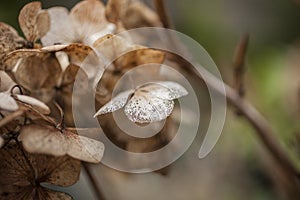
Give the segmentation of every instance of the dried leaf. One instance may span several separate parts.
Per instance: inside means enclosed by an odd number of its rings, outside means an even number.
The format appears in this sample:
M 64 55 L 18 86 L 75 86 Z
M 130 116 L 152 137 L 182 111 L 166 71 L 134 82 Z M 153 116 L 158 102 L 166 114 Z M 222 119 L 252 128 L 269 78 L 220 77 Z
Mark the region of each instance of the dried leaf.
M 19 110 L 18 109 L 19 107 L 15 100 L 11 97 L 11 95 L 7 93 L 1 92 L 0 95 L 0 110 L 13 111 Z
M 49 183 L 61 186 L 69 186 L 74 184 L 79 179 L 80 169 L 80 161 L 71 158 L 67 156 L 59 157 L 31 154 L 24 151 L 23 148 L 15 143 L 11 143 L 0 149 L 0 156 L 1 160 L 0 165 L 0 199 L 48 199 L 71 199 L 70 196 L 63 193 L 50 190 L 41 186 L 41 183 Z
M 49 126 L 32 125 L 28 125 L 21 129 L 19 138 L 22 142 L 26 151 L 33 153 L 39 153 L 57 156 L 68 155 L 77 159 L 82 160 L 88 162 L 96 163 L 100 161 L 103 155 L 104 150 L 104 146 L 101 142 L 81 136 L 79 136 L 71 132 L 64 130 L 61 132 L 57 129 L 53 127 Z
M 31 42 L 34 42 L 39 39 L 47 33 L 50 28 L 50 19 L 48 15 L 47 11 L 42 11 L 40 2 L 32 2 L 25 5 L 20 12 L 19 17 L 19 23 L 22 30 L 27 40 Z
M 171 113 L 174 107 L 174 101 L 172 100 L 179 98 L 188 94 L 185 88 L 179 84 L 174 82 L 166 81 L 165 82 L 161 81 L 162 82 L 156 82 L 144 84 L 134 91 L 130 90 L 121 93 L 114 98 L 109 102 L 99 109 L 95 115 L 96 116 L 115 111 L 125 106 L 124 112 L 129 119 L 134 122 L 141 123 L 149 123 L 153 122 L 160 121 L 167 118 Z M 133 93 L 132 97 L 127 102 L 128 96 Z
M 30 104 L 31 106 L 43 114 L 47 115 L 51 113 L 50 109 L 47 105 L 40 101 L 32 97 L 24 95 L 15 95 L 16 99 L 24 103 Z

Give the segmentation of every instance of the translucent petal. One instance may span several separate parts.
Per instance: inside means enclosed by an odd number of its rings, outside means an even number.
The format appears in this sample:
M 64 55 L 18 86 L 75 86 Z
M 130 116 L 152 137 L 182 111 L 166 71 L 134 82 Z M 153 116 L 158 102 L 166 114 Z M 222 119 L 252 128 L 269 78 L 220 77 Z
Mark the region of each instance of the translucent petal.
M 136 92 L 132 98 L 129 101 L 125 107 L 125 113 L 126 115 L 131 121 L 141 123 L 149 123 L 153 122 L 160 121 L 168 117 L 171 113 L 174 107 L 174 102 L 171 100 L 162 99 L 152 95 L 146 92 Z
M 189 93 L 188 92 L 184 87 L 179 84 L 175 82 L 167 81 L 162 81 L 160 82 L 155 82 L 155 83 L 163 86 L 169 89 L 170 91 L 169 95 L 169 99 L 177 99 L 181 97 L 185 96 Z
M 43 46 L 48 46 L 56 44 L 68 44 L 73 43 L 74 34 L 74 30 L 70 20 L 69 17 L 69 12 L 66 8 L 62 7 L 54 7 L 47 9 L 47 10 L 50 17 L 50 29 L 45 36 L 41 38 L 41 43 L 42 41 Z
M 99 163 L 101 160 L 103 156 L 104 150 L 104 144 L 96 140 L 92 139 L 82 136 L 80 136 L 70 132 L 65 132 L 65 135 L 68 142 L 68 155 L 69 155 L 74 158 L 84 161 L 94 163 Z
M 134 91 L 135 90 L 130 90 L 122 92 L 117 95 L 110 101 L 99 109 L 94 116 L 95 117 L 99 115 L 105 114 L 108 113 L 113 112 L 120 109 L 124 107 L 129 97 Z
M 104 149 L 104 144 L 96 140 L 81 136 L 65 130 L 60 131 L 54 127 L 49 126 L 33 125 L 29 125 L 22 128 L 18 139 L 21 141 L 26 151 L 30 153 L 35 153 L 51 155 L 58 156 L 68 155 L 74 158 L 88 162 L 96 163 L 100 162 L 103 155 Z

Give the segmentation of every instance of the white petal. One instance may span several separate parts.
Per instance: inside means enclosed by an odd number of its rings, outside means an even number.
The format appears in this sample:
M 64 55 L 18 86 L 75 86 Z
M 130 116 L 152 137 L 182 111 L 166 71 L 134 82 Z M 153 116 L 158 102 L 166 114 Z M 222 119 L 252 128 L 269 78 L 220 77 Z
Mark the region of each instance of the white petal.
M 51 112 L 49 108 L 46 104 L 35 98 L 29 96 L 23 95 L 16 95 L 17 99 L 21 101 L 22 102 L 32 105 L 32 106 L 43 114 L 50 114 L 50 112 Z
M 167 81 L 159 81 L 161 82 L 156 82 L 154 83 L 159 84 L 169 89 L 170 90 L 169 97 L 168 99 L 170 100 L 177 99 L 181 97 L 185 96 L 189 93 L 188 92 L 184 87 L 179 84 L 175 82 Z
M 137 93 L 130 99 L 128 103 L 125 107 L 125 113 L 126 115 L 131 121 L 141 123 L 148 123 L 160 121 L 167 118 L 171 113 L 174 107 L 174 102 L 171 100 L 162 99 L 155 96 L 152 96 L 146 93 L 143 95 L 139 93 Z
M 57 43 L 62 44 L 68 44 L 73 42 L 72 40 L 74 37 L 74 31 L 73 27 L 69 18 L 69 13 L 67 9 L 63 7 L 53 7 L 47 10 L 51 20 L 50 29 L 47 33 L 41 40 L 43 46 L 49 46 Z
M 0 110 L 13 111 L 19 110 L 17 109 L 19 108 L 16 102 L 9 94 L 5 93 L 0 93 Z
M 108 113 L 113 112 L 120 109 L 125 106 L 126 102 L 127 102 L 128 98 L 134 91 L 135 90 L 130 90 L 122 92 L 116 96 L 110 101 L 106 104 L 100 108 L 94 116 L 95 117 L 99 115 L 105 114 Z

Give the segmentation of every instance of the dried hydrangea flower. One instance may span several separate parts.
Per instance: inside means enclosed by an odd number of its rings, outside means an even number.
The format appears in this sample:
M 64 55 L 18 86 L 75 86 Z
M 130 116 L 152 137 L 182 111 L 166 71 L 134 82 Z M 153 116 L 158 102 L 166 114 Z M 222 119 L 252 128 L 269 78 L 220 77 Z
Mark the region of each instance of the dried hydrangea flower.
M 18 139 L 21 141 L 26 151 L 32 153 L 37 153 L 49 155 L 59 156 L 68 155 L 74 158 L 84 161 L 89 162 L 96 163 L 100 162 L 103 155 L 104 150 L 104 146 L 101 142 L 82 136 L 76 134 L 72 132 L 65 129 L 60 130 L 52 126 L 32 125 L 28 125 L 22 128 Z
M 19 25 L 27 40 L 28 41 L 34 43 L 48 32 L 50 28 L 50 18 L 48 14 L 47 10 L 42 10 L 41 7 L 41 2 L 33 2 L 26 4 L 21 10 L 19 14 Z
M 119 32 L 123 27 L 126 29 L 131 29 L 141 27 L 161 27 L 162 25 L 158 16 L 155 12 L 139 0 L 109 0 L 106 6 L 106 15 L 108 20 L 118 25 Z
M 105 8 L 102 2 L 97 0 L 86 0 L 80 2 L 73 7 L 70 12 L 64 7 L 53 7 L 47 10 L 50 16 L 51 22 L 50 30 L 41 40 L 44 46 L 47 46 L 59 43 L 59 44 L 82 43 L 90 45 L 97 39 L 102 36 L 106 34 L 114 32 L 115 26 L 107 21 L 105 15 Z
M 4 23 L 0 22 L 0 65 L 0 69 L 5 69 L 6 67 L 3 62 L 3 58 L 10 52 L 17 49 L 22 48 L 24 47 L 25 41 L 22 37 L 19 36 L 16 30 L 12 27 Z
M 0 166 L 0 199 L 6 200 L 17 199 L 34 199 L 47 200 L 68 199 L 72 199 L 70 196 L 64 193 L 51 190 L 41 185 L 43 183 L 47 183 L 64 187 L 72 185 L 78 181 L 80 172 L 80 161 L 71 158 L 67 156 L 59 157 L 48 156 L 44 155 L 30 154 L 25 151 L 22 146 L 12 142 L 0 149 L 0 155 L 1 159 Z
M 129 70 L 137 66 L 152 63 L 162 64 L 165 59 L 165 53 L 161 51 L 133 44 L 126 40 L 125 38 L 114 35 L 109 34 L 97 40 L 93 45 L 93 47 L 99 56 L 105 60 L 112 61 L 114 60 L 113 64 L 109 66 L 105 66 L 106 70 L 104 72 L 99 71 L 94 81 L 93 86 L 96 87 L 96 98 L 98 102 L 103 105 L 109 99 L 113 89 L 117 81 Z M 152 73 L 157 73 L 157 71 L 153 69 Z
M 120 93 L 109 102 L 99 109 L 95 115 L 96 116 L 101 115 L 121 109 L 125 106 L 124 112 L 129 119 L 134 122 L 141 123 L 149 123 L 153 122 L 160 121 L 167 118 L 171 113 L 174 107 L 174 99 L 177 99 L 188 94 L 185 88 L 178 83 L 165 81 L 166 82 L 155 82 L 146 84 L 139 87 L 135 90 L 130 90 Z

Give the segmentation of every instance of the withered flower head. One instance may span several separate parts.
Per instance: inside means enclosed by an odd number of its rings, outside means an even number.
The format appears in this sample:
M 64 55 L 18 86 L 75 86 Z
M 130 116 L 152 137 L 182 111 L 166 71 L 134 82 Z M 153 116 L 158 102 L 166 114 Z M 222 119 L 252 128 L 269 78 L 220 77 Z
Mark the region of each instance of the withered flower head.
M 51 23 L 50 30 L 41 40 L 44 46 L 52 45 L 58 43 L 63 44 L 78 43 L 82 43 L 90 45 L 97 39 L 102 36 L 106 34 L 114 32 L 115 26 L 107 21 L 105 15 L 105 8 L 102 2 L 98 0 L 85 0 L 80 2 L 71 9 L 70 13 L 66 8 L 62 7 L 53 7 L 48 10 L 51 19 Z
M 4 147 L 0 149 L 0 156 L 1 160 L 0 165 L 0 199 L 6 200 L 17 199 L 34 199 L 47 200 L 68 199 L 72 199 L 70 196 L 64 193 L 51 190 L 43 186 L 45 183 L 64 187 L 72 185 L 79 179 L 80 169 L 80 161 L 67 156 L 57 157 L 27 153 L 20 144 L 11 142 Z
M 101 142 L 82 136 L 76 134 L 72 132 L 65 129 L 60 130 L 52 126 L 33 125 L 23 126 L 20 132 L 19 140 L 21 140 L 24 146 L 25 150 L 31 153 L 39 153 L 49 155 L 59 156 L 68 155 L 74 158 L 84 161 L 89 162 L 96 163 L 100 162 L 103 155 L 104 150 L 104 146 Z
M 160 121 L 167 118 L 171 113 L 174 107 L 174 99 L 177 99 L 188 94 L 185 88 L 179 84 L 174 82 L 155 82 L 151 83 L 148 83 L 139 87 L 135 90 L 130 90 L 123 92 L 119 94 L 101 108 L 99 110 L 95 115 L 95 117 L 104 114 L 118 110 L 125 106 L 124 112 L 129 119 L 134 122 L 141 123 L 149 123 L 153 122 Z

